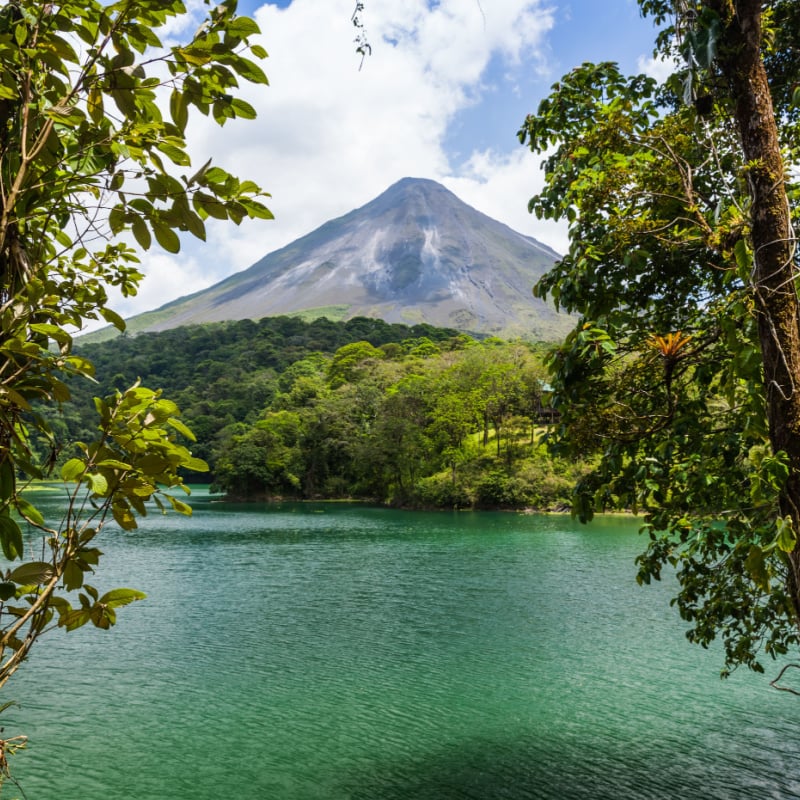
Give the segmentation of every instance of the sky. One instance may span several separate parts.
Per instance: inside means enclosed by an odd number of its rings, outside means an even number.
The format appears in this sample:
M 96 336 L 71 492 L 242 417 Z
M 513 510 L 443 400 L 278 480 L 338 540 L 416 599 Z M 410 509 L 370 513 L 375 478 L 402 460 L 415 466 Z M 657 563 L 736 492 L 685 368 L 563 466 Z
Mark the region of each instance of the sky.
M 533 112 L 552 84 L 581 61 L 617 61 L 628 73 L 650 69 L 654 32 L 650 21 L 641 19 L 635 0 L 364 0 L 362 19 L 373 53 L 362 61 L 355 51 L 352 0 L 239 0 L 239 14 L 255 18 L 263 33 L 256 39 L 270 54 L 262 65 L 271 81 L 268 87 L 242 83 L 241 94 L 259 113 L 256 121 L 234 120 L 221 128 L 201 117 L 190 123 L 190 154 L 198 167 L 209 158 L 240 177 L 258 182 L 272 196 L 266 201 L 276 219 L 244 222 L 241 226 L 210 222 L 207 243 L 185 240 L 177 257 L 154 248 L 141 256 L 145 279 L 136 299 L 113 298 L 112 307 L 126 317 L 153 309 L 173 299 L 206 288 L 332 219 L 364 205 L 404 176 L 436 179 L 472 206 L 563 253 L 567 245 L 564 227 L 538 221 L 527 212 L 527 202 L 543 182 L 538 158 L 519 143 L 516 134 L 527 113 Z M 204 8 L 203 0 L 187 0 L 188 17 L 169 31 L 175 42 L 186 41 Z

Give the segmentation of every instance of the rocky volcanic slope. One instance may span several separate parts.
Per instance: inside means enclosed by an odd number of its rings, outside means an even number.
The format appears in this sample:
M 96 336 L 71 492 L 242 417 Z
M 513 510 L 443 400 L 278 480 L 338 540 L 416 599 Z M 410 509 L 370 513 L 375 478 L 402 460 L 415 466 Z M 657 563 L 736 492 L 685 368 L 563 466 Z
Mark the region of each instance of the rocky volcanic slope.
M 426 323 L 480 333 L 531 339 L 559 339 L 571 326 L 568 318 L 531 295 L 532 286 L 559 256 L 550 248 L 473 209 L 435 181 L 406 178 L 395 184 L 370 203 L 324 225 L 280 250 L 270 253 L 249 268 L 205 290 L 170 303 L 153 312 L 132 319 L 131 331 L 158 330 L 189 324 L 297 313 L 340 320 L 363 315 L 408 324 Z

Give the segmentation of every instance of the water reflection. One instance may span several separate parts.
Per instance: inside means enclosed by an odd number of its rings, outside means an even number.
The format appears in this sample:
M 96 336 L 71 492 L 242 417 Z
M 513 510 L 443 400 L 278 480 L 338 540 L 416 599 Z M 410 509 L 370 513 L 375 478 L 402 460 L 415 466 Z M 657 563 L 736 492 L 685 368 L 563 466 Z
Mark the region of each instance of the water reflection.
M 792 699 L 768 689 L 766 679 L 738 673 L 728 682 L 719 681 L 720 654 L 690 647 L 668 601 L 670 586 L 637 587 L 632 559 L 640 546 L 634 522 L 611 520 L 586 529 L 563 518 L 500 514 L 414 514 L 338 504 L 276 508 L 226 507 L 199 496 L 194 519 L 151 517 L 136 534 L 109 533 L 99 587 L 126 585 L 146 590 L 149 600 L 121 612 L 119 628 L 110 632 L 81 631 L 44 642 L 9 690 L 23 704 L 4 722 L 31 735 L 33 746 L 15 765 L 28 797 L 42 800 L 273 798 L 280 800 L 428 800 L 692 798 L 759 798 L 800 796 L 792 765 L 800 742 Z

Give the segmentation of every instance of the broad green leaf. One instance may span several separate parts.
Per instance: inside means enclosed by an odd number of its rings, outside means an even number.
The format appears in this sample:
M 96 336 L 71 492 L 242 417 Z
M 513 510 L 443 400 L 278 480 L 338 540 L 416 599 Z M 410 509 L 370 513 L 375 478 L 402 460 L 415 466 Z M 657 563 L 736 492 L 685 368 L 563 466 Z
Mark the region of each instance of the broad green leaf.
M 173 509 L 179 513 L 189 516 L 193 515 L 192 514 L 192 507 L 184 503 L 169 495 L 166 496 Z
M 121 331 L 126 330 L 126 324 L 123 318 L 119 314 L 108 308 L 102 308 L 100 311 L 101 316 L 108 322 Z
M 243 38 L 260 33 L 260 29 L 256 22 L 250 18 L 243 16 L 235 18 L 228 23 L 226 27 L 226 32 L 239 37 Z
M 13 388 L 9 386 L 0 386 L 0 400 L 4 399 L 27 411 L 31 411 L 31 406 L 27 399 Z
M 238 58 L 233 65 L 237 73 L 249 81 L 260 84 L 268 85 L 268 80 L 266 75 L 259 65 L 247 59 L 243 58 Z
M 45 562 L 29 562 L 18 567 L 10 573 L 9 580 L 20 585 L 43 584 L 49 581 L 52 577 L 54 573 L 52 564 Z
M 206 233 L 205 226 L 202 219 L 194 212 L 187 208 L 182 215 L 182 221 L 190 233 L 197 238 L 203 241 L 206 241 Z
M 5 557 L 10 561 L 20 558 L 23 552 L 23 542 L 21 529 L 15 520 L 6 513 L 0 513 L 0 546 Z
M 87 109 L 92 120 L 95 124 L 99 124 L 104 120 L 103 100 L 102 93 L 97 84 L 94 84 L 87 94 Z
M 58 403 L 64 403 L 70 400 L 71 394 L 67 385 L 62 381 L 54 377 L 50 377 L 50 397 Z
M 180 239 L 173 229 L 161 222 L 154 220 L 152 221 L 153 231 L 157 241 L 163 249 L 171 253 L 178 253 L 180 250 Z
M 108 481 L 104 475 L 97 473 L 90 473 L 86 475 L 86 480 L 89 485 L 92 492 L 97 495 L 102 496 L 106 496 L 109 490 Z
M 768 592 L 770 588 L 770 579 L 764 554 L 761 548 L 756 545 L 752 545 L 745 561 L 745 567 L 753 581 L 757 586 L 765 592 Z
M 239 201 L 247 211 L 249 217 L 254 218 L 271 220 L 275 218 L 270 210 L 260 202 L 252 200 L 243 200 Z
M 90 621 L 98 628 L 108 630 L 112 625 L 116 623 L 116 615 L 113 609 L 104 607 L 98 604 L 90 610 Z
M 64 463 L 61 469 L 61 476 L 64 481 L 76 481 L 82 476 L 86 468 L 86 463 L 82 460 L 77 458 L 73 458 Z
M 791 553 L 795 548 L 797 544 L 797 537 L 792 525 L 792 521 L 790 517 L 777 518 L 776 523 L 778 534 L 776 538 L 776 544 L 779 549 L 785 553 Z
M 90 612 L 82 608 L 80 609 L 72 609 L 60 614 L 58 623 L 59 627 L 64 627 L 68 631 L 76 630 L 86 624 L 90 618 Z
M 171 93 L 170 100 L 170 113 L 175 124 L 182 133 L 185 130 L 188 122 L 188 99 L 186 93 L 176 89 Z
M 228 216 L 224 204 L 216 198 L 201 192 L 198 192 L 193 195 L 193 203 L 200 214 L 205 214 L 214 218 L 222 220 L 227 220 Z
M 94 376 L 95 372 L 94 366 L 92 362 L 82 357 L 74 355 L 70 355 L 65 361 L 77 372 L 90 378 Z
M 117 588 L 106 593 L 100 598 L 98 602 L 112 608 L 122 607 L 136 601 L 145 599 L 147 595 L 143 592 L 128 588 Z
M 104 459 L 101 461 L 97 462 L 96 466 L 99 468 L 101 467 L 108 468 L 126 470 L 132 469 L 131 465 L 116 459 Z
M 152 240 L 150 232 L 142 217 L 136 216 L 132 220 L 131 225 L 133 234 L 137 242 L 144 250 L 148 250 L 151 246 Z
M 197 472 L 207 472 L 209 469 L 209 465 L 202 459 L 192 457 L 183 461 L 182 465 L 185 469 Z
M 180 420 L 174 417 L 170 417 L 166 420 L 172 427 L 182 435 L 194 443 L 196 438 L 193 432 Z
M 175 164 L 183 166 L 191 166 L 191 160 L 188 154 L 183 150 L 173 145 L 166 143 L 159 143 L 158 147 L 159 151 L 165 154 Z
M 78 563 L 73 558 L 65 564 L 63 575 L 63 585 L 67 591 L 73 591 L 82 587 L 84 580 L 84 571 Z
M 112 234 L 116 234 L 123 230 L 126 220 L 126 213 L 123 205 L 117 204 L 110 211 L 108 219 L 109 227 Z
M 7 503 L 14 493 L 15 481 L 14 470 L 12 462 L 6 457 L 0 464 L 0 504 Z
M 78 551 L 78 555 L 81 560 L 87 564 L 92 565 L 96 565 L 99 563 L 99 559 L 103 552 L 96 548 L 87 548 L 83 547 Z
M 239 98 L 234 98 L 231 104 L 232 107 L 236 113 L 236 116 L 246 119 L 257 119 L 257 113 L 253 106 Z
M 117 524 L 124 530 L 130 531 L 137 529 L 137 524 L 136 519 L 128 506 L 120 503 L 116 503 L 112 505 L 112 515 Z
M 17 499 L 17 508 L 20 513 L 34 525 L 44 525 L 44 517 L 40 511 L 28 501 L 24 498 L 21 497 Z

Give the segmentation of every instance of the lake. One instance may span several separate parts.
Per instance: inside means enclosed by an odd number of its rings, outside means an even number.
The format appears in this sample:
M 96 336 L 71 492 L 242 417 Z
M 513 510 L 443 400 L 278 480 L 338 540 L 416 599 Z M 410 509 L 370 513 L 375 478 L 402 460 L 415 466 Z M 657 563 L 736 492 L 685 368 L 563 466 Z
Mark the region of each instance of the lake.
M 105 532 L 98 589 L 129 586 L 148 592 L 148 599 L 119 611 L 119 624 L 109 632 L 88 629 L 46 636 L 4 692 L 21 704 L 4 714 L 5 737 L 25 732 L 32 741 L 11 765 L 29 800 L 217 800 L 463 800 L 702 798 L 799 798 L 800 699 L 767 686 L 776 669 L 769 663 L 767 677 L 740 672 L 720 681 L 721 654 L 688 644 L 676 612 L 669 605 L 670 583 L 641 588 L 635 583 L 633 559 L 643 545 L 634 520 L 613 517 L 582 526 L 566 517 L 482 512 L 411 513 L 346 504 L 240 505 L 212 502 L 201 488 L 193 497 L 194 517 L 152 516 L 135 533 Z M 9 784 L 2 798 L 19 795 Z

